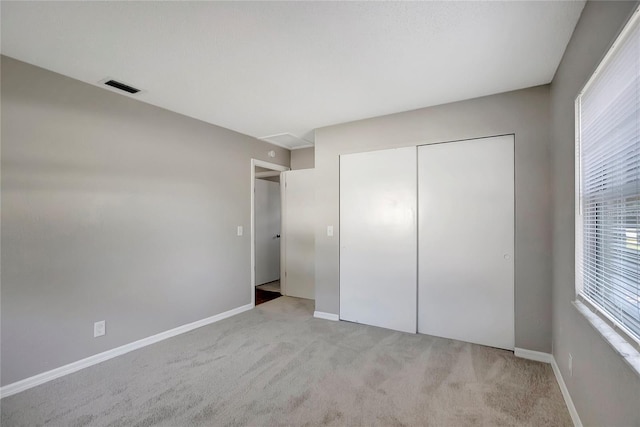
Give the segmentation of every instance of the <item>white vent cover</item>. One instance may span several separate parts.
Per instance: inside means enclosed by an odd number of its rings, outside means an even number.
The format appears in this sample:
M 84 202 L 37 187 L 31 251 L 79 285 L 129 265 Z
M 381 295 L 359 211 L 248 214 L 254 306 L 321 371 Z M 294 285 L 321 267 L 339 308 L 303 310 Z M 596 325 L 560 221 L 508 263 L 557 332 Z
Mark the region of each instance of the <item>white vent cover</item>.
M 288 133 L 282 133 L 269 136 L 261 137 L 259 139 L 272 144 L 292 150 L 302 148 L 313 147 L 313 143 L 307 140 L 301 138 L 295 135 Z

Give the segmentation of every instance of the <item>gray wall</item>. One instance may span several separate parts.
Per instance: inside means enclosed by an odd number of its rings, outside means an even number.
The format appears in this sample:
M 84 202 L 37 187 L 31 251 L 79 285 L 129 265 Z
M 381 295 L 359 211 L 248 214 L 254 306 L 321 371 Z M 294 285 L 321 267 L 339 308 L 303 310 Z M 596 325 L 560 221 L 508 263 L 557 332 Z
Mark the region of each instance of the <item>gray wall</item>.
M 160 332 L 250 303 L 250 157 L 289 166 L 289 151 L 228 130 L 195 120 L 2 56 L 1 72 L 2 144 L 2 213 L 1 368 L 3 385 Z M 93 322 L 101 320 L 107 321 L 107 336 L 93 339 Z M 236 237 L 236 225 L 244 225 L 245 236 Z M 268 150 L 276 150 L 275 160 L 267 156 Z
M 331 313 L 339 313 L 339 154 L 350 153 L 504 134 L 515 134 L 516 206 L 515 284 L 516 347 L 545 352 L 551 352 L 551 250 L 549 122 L 549 86 L 541 86 L 533 88 L 323 128 L 317 130 L 315 143 L 317 220 L 316 239 L 316 310 Z M 326 225 L 334 225 L 335 237 L 326 237 Z
M 315 147 L 308 147 L 310 148 L 297 149 L 291 151 L 291 169 L 293 170 L 315 168 Z
M 636 2 L 588 2 L 585 8 L 551 86 L 553 181 L 554 220 L 553 231 L 553 352 L 582 421 L 586 426 L 640 426 L 640 379 L 611 348 L 574 307 L 571 302 L 575 299 L 574 278 L 574 102 L 577 95 L 591 75 L 636 6 Z M 573 359 L 573 377 L 568 375 L 568 356 L 571 352 Z

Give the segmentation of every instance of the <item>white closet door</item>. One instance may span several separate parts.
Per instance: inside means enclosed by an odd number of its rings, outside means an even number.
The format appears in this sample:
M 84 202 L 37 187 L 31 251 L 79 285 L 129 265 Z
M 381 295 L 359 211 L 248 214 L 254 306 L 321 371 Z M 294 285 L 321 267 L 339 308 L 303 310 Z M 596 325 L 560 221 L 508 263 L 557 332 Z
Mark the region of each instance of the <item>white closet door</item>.
M 282 172 L 281 177 L 285 184 L 284 211 L 284 228 L 285 274 L 284 279 L 283 293 L 288 296 L 310 299 L 315 299 L 315 203 L 315 192 L 314 169 L 307 169 Z
M 340 156 L 340 319 L 407 332 L 416 333 L 417 228 L 416 207 L 416 147 L 404 148 Z
M 506 349 L 514 349 L 514 136 L 503 136 L 423 146 L 418 148 L 419 249 L 418 314 L 418 332 Z

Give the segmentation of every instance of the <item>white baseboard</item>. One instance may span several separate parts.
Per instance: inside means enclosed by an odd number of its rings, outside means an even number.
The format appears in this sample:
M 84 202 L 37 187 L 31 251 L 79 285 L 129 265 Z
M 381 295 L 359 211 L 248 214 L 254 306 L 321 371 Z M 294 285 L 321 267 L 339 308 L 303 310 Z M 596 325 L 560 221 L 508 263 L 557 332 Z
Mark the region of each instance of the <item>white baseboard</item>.
M 316 318 L 334 321 L 339 321 L 339 316 L 336 314 L 329 313 L 317 311 L 314 311 L 314 317 Z
M 514 351 L 515 356 L 522 358 L 540 362 L 548 363 L 552 363 L 553 359 L 553 354 L 536 351 L 519 348 L 515 348 Z
M 551 363 L 552 368 L 566 404 L 575 427 L 584 427 L 580 419 L 577 411 L 570 395 L 567 387 L 564 381 L 559 368 L 554 357 Z
M 253 304 L 249 304 L 197 321 L 144 338 L 130 343 L 71 363 L 37 375 L 4 386 L 0 388 L 0 398 L 4 398 L 52 380 L 127 353 L 192 330 L 204 326 L 208 325 L 243 312 L 254 308 Z

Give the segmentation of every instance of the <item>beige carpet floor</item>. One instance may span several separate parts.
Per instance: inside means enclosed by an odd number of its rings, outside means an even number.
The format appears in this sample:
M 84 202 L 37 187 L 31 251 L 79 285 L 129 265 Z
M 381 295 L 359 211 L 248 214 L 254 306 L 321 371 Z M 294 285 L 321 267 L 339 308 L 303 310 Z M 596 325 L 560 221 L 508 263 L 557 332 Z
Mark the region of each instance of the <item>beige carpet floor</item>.
M 344 322 L 334 322 L 312 318 L 313 301 L 281 297 L 242 314 L 138 350 L 1 400 L 1 423 L 2 427 L 47 425 L 58 426 L 252 426 L 273 425 L 314 426 L 318 425 L 365 426 L 571 426 L 571 420 L 549 365 L 516 358 L 511 352 L 428 336 L 408 334 Z

